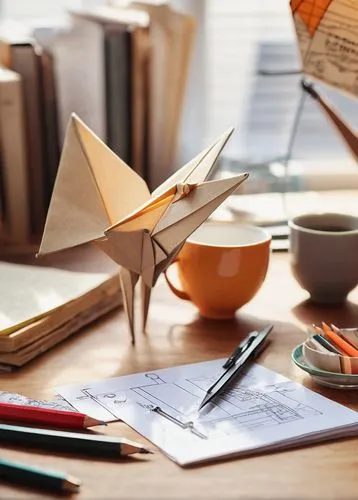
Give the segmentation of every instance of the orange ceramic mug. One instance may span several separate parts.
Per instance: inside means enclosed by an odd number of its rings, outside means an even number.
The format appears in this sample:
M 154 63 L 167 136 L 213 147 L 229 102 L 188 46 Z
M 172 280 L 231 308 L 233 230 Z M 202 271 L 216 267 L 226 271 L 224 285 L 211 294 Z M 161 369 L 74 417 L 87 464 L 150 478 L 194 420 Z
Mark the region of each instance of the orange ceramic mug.
M 234 317 L 237 310 L 250 301 L 259 290 L 266 277 L 269 261 L 271 236 L 259 227 L 226 222 L 206 222 L 199 227 L 185 243 L 176 260 L 181 289 L 177 288 L 170 280 L 169 273 L 165 272 L 166 280 L 172 292 L 180 298 L 191 301 L 198 308 L 201 315 L 208 318 L 221 319 Z

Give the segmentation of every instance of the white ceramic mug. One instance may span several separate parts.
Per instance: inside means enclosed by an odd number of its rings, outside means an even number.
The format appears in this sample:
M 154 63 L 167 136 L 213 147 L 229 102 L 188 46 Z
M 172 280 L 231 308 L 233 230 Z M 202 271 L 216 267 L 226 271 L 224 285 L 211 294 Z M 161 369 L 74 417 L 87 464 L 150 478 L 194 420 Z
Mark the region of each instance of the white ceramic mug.
M 358 283 L 358 217 L 346 214 L 325 212 L 305 214 L 294 217 L 289 223 L 290 233 L 289 233 L 292 273 L 301 286 L 308 291 L 313 301 L 321 303 L 338 303 L 345 300 L 349 292 L 353 290 Z

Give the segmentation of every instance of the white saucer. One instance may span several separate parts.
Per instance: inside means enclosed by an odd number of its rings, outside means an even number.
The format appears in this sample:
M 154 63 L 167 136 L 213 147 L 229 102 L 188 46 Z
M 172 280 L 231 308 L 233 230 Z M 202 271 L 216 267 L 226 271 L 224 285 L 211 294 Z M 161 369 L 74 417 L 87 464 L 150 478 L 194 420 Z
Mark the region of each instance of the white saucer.
M 292 352 L 292 359 L 295 364 L 303 370 L 311 375 L 312 378 L 319 384 L 328 387 L 338 389 L 352 389 L 350 390 L 358 389 L 358 374 L 345 374 L 325 371 L 313 366 L 304 358 L 302 350 L 303 344 L 299 344 Z

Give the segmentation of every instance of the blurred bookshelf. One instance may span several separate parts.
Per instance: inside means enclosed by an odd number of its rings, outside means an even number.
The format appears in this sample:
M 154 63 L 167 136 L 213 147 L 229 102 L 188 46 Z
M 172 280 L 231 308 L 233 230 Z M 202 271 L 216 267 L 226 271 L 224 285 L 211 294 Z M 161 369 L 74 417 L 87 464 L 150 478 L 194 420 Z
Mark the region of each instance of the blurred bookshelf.
M 13 16 L 10 20 L 5 14 L 6 1 L 0 4 L 2 16 L 0 28 L 0 189 L 1 224 L 0 229 L 0 253 L 34 253 L 39 245 L 55 181 L 67 125 L 72 113 L 76 113 L 103 142 L 154 189 L 172 173 L 178 145 L 179 134 L 197 24 L 193 17 L 166 4 L 132 2 L 125 5 L 121 2 L 73 2 L 66 9 L 63 2 L 53 2 L 53 15 L 45 18 L 39 16 L 39 1 L 16 13 L 12 4 Z

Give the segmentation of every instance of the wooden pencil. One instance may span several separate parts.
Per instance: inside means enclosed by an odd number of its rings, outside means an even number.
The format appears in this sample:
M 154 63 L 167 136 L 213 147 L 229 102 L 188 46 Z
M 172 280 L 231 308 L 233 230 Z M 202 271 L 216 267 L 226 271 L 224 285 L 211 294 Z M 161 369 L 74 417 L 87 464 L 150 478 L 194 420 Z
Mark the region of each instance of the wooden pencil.
M 36 467 L 20 462 L 0 458 L 0 480 L 11 483 L 49 490 L 55 492 L 60 492 L 69 494 L 78 492 L 81 482 L 72 476 L 67 475 L 65 472 L 52 470 L 45 468 Z
M 347 355 L 351 357 L 358 357 L 358 350 L 356 349 L 337 334 L 329 328 L 329 327 L 326 323 L 322 322 L 323 332 L 324 330 L 324 335 L 342 350 Z
M 111 458 L 116 458 L 129 455 L 136 453 L 150 453 L 152 452 L 140 444 L 123 438 L 108 436 L 96 433 L 80 433 L 39 428 L 16 426 L 4 424 L 0 424 L 0 444 L 8 444 L 40 449 L 69 453 L 90 455 Z
M 68 411 L 51 409 L 39 407 L 13 404 L 11 403 L 0 403 L 0 421 L 6 422 L 26 424 L 27 425 L 43 426 L 53 428 L 78 430 L 89 427 L 104 424 L 102 422 L 83 414 L 75 411 Z
M 331 329 L 355 348 L 358 349 L 358 329 L 356 328 L 347 328 L 341 329 L 336 326 L 332 324 L 331 325 Z

